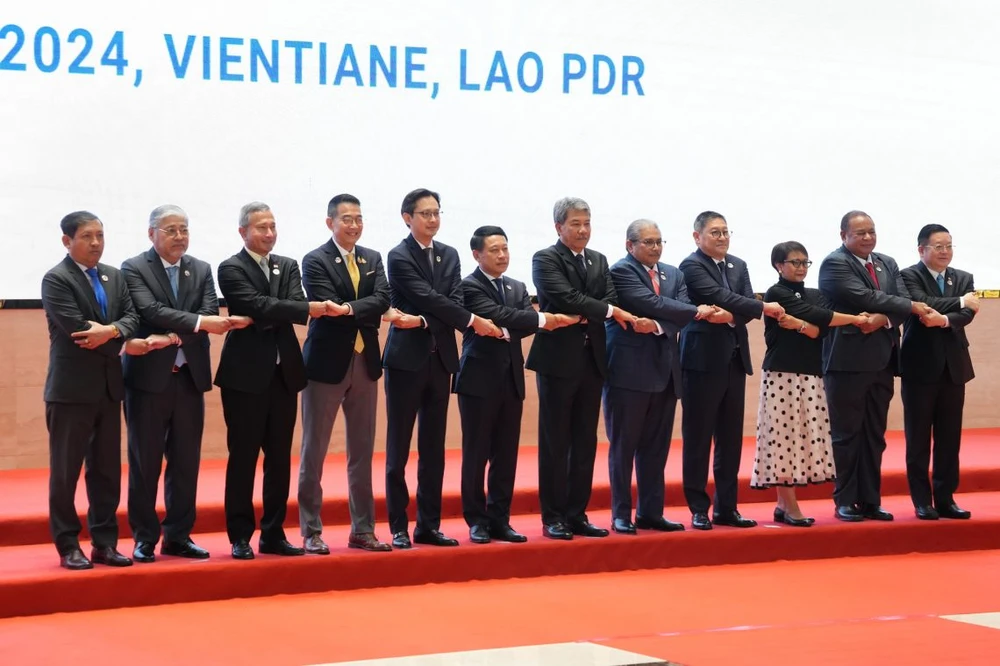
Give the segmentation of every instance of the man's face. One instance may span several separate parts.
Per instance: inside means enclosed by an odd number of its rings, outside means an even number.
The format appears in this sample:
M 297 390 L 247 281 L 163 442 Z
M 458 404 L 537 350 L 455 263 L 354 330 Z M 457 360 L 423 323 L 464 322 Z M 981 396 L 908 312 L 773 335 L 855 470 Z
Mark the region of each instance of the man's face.
M 713 218 L 707 222 L 702 231 L 693 233 L 693 237 L 697 246 L 708 256 L 717 261 L 723 260 L 728 252 L 730 241 L 729 231 L 726 221 L 721 218 Z
M 240 233 L 244 241 L 246 249 L 262 256 L 267 256 L 272 251 L 277 239 L 276 223 L 272 211 L 259 211 L 251 214 L 249 218 L 249 224 L 245 227 L 240 228 Z
M 187 251 L 189 243 L 189 233 L 187 220 L 180 216 L 172 215 L 162 219 L 157 226 L 149 229 L 149 237 L 157 254 L 171 264 L 176 264 Z
M 655 266 L 662 254 L 662 239 L 660 231 L 655 226 L 646 226 L 641 229 L 639 233 L 639 240 L 634 241 L 626 240 L 626 249 L 637 261 L 646 266 Z
M 328 217 L 326 221 L 328 227 L 331 231 L 337 244 L 344 249 L 352 250 L 361 237 L 363 229 L 363 219 L 359 205 L 351 203 L 340 203 L 337 207 L 336 215 L 332 218 Z
M 946 232 L 936 232 L 931 235 L 926 243 L 918 248 L 921 260 L 927 267 L 936 272 L 941 273 L 948 267 L 953 257 L 952 236 Z
M 847 230 L 841 232 L 841 237 L 844 244 L 851 253 L 858 257 L 867 259 L 876 246 L 876 234 L 874 222 L 868 216 L 856 216 L 849 221 Z
M 578 210 L 568 210 L 564 223 L 556 223 L 555 225 L 558 236 L 562 243 L 576 253 L 582 252 L 586 247 L 589 241 L 591 233 L 591 216 L 589 212 Z
M 507 270 L 509 263 L 509 256 L 507 239 L 502 235 L 494 235 L 485 237 L 483 250 L 473 250 L 473 255 L 483 272 L 491 276 L 500 276 Z
M 404 222 L 410 227 L 412 235 L 419 240 L 431 240 L 439 230 L 441 221 L 441 211 L 437 200 L 432 196 L 426 196 L 416 202 L 413 215 L 403 214 Z
M 62 235 L 62 241 L 72 259 L 79 264 L 92 268 L 97 265 L 103 253 L 104 247 L 104 235 L 102 222 L 98 220 L 93 220 L 82 224 L 78 227 L 75 234 L 72 238 L 66 235 Z

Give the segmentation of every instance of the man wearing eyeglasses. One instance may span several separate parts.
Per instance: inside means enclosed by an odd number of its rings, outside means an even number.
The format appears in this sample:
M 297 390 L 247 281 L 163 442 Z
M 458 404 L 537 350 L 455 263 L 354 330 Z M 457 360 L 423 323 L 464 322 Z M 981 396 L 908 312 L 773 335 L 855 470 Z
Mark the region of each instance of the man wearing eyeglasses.
M 725 218 L 719 213 L 707 210 L 696 217 L 693 236 L 697 249 L 680 264 L 687 285 L 688 297 L 693 304 L 714 306 L 719 312 L 714 318 L 691 321 L 680 333 L 680 344 L 683 390 L 682 401 L 683 483 L 686 500 L 692 515 L 692 528 L 709 531 L 714 524 L 743 528 L 756 526 L 756 521 L 742 517 L 737 508 L 738 475 L 742 451 L 746 376 L 753 375 L 746 323 L 765 315 L 779 319 L 785 312 L 779 304 L 759 301 L 754 297 L 746 262 L 728 253 L 731 235 Z M 709 460 L 713 437 L 715 444 L 713 467 L 716 495 L 710 499 L 706 492 Z M 712 519 L 707 515 L 711 504 L 714 509 Z
M 155 561 L 155 546 L 163 535 L 161 554 L 198 559 L 209 558 L 209 553 L 190 539 L 196 516 L 196 496 L 204 418 L 204 393 L 212 389 L 209 334 L 222 334 L 234 327 L 243 327 L 251 323 L 247 317 L 220 317 L 214 282 L 210 265 L 187 254 L 189 242 L 189 219 L 184 210 L 174 204 L 156 207 L 149 216 L 148 236 L 152 244 L 149 250 L 123 262 L 122 271 L 141 322 L 136 336 L 150 341 L 144 346 L 130 340 L 124 361 L 125 413 L 128 429 L 128 452 L 129 472 L 128 517 L 135 544 L 132 558 L 141 564 Z M 156 508 L 158 484 L 165 457 L 168 462 L 164 479 L 166 513 L 161 525 Z
M 460 261 L 457 250 L 433 239 L 440 228 L 442 213 L 438 193 L 422 188 L 406 194 L 401 205 L 401 216 L 411 233 L 386 256 L 391 305 L 401 313 L 419 318 L 419 327 L 403 328 L 395 325 L 390 328 L 383 357 L 387 420 L 386 461 L 386 496 L 393 548 L 407 549 L 412 546 L 408 528 L 407 508 L 409 496 L 405 475 L 414 425 L 419 415 L 417 442 L 418 460 L 416 497 L 417 519 L 412 542 L 440 546 L 458 546 L 458 541 L 443 534 L 440 529 L 447 415 L 450 399 L 451 376 L 458 370 L 459 362 L 455 332 L 471 328 L 478 335 L 502 337 L 503 333 L 494 323 L 470 312 L 464 307 Z
M 912 314 L 905 325 L 900 353 L 901 394 L 903 403 L 908 483 L 917 518 L 933 521 L 938 518 L 969 519 L 972 513 L 959 507 L 953 499 L 959 480 L 959 456 L 966 385 L 974 376 L 965 329 L 973 320 L 979 309 L 972 274 L 950 267 L 953 256 L 952 237 L 947 228 L 939 224 L 928 224 L 917 233 L 919 262 L 900 272 L 911 298 L 931 306 L 936 311 L 919 319 Z M 932 437 L 933 441 L 933 473 L 929 481 Z

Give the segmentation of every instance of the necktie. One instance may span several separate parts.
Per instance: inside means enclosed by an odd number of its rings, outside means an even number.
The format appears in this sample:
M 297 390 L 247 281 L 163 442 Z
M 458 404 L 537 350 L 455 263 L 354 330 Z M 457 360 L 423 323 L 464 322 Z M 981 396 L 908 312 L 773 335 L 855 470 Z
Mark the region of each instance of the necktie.
M 360 273 L 356 263 L 354 251 L 346 254 L 346 264 L 348 273 L 356 296 L 359 296 Z M 354 345 L 354 349 L 356 353 L 360 353 L 364 350 L 364 345 L 361 334 L 359 329 Z
M 586 278 L 587 272 L 587 265 L 584 253 L 581 252 L 577 257 L 578 267 L 582 275 Z
M 869 261 L 870 262 L 866 262 L 865 266 L 873 282 L 878 289 L 879 287 L 879 282 L 875 270 L 873 263 Z
M 95 293 L 96 299 L 100 307 L 101 314 L 103 319 L 107 319 L 107 307 L 108 303 L 106 293 L 99 276 L 96 267 L 87 269 L 86 273 L 89 277 Z
M 944 275 L 939 273 L 936 278 L 937 284 L 942 295 L 945 293 L 945 282 Z
M 174 297 L 177 298 L 179 289 L 179 267 L 175 266 L 168 266 L 166 270 Z
M 265 279 L 269 284 L 270 280 L 270 274 L 268 262 L 267 257 L 262 257 L 259 263 L 259 265 L 265 276 Z
M 716 264 L 721 276 L 723 284 L 725 288 L 731 290 L 731 287 L 728 278 L 725 261 L 721 261 Z
M 426 254 L 430 272 L 433 277 L 434 271 L 434 252 L 433 247 L 429 247 L 424 250 L 425 254 Z
M 502 278 L 497 278 L 493 280 L 493 281 L 499 293 L 501 303 L 506 306 L 506 300 Z
M 649 269 L 648 272 L 652 285 L 653 290 L 657 296 L 660 292 L 659 281 L 657 273 L 655 269 Z

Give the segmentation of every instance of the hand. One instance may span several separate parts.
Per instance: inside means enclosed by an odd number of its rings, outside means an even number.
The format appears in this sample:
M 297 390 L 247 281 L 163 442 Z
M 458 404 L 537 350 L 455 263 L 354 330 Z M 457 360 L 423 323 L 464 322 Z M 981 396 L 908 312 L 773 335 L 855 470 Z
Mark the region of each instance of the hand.
M 714 312 L 706 320 L 713 324 L 728 324 L 734 321 L 733 315 L 729 312 L 716 306 Z
M 869 334 L 880 329 L 884 329 L 889 320 L 886 315 L 879 313 L 868 316 L 867 322 L 859 327 L 864 334 Z
M 351 308 L 346 304 L 339 304 L 329 300 L 325 302 L 327 308 L 326 313 L 327 316 L 344 316 L 351 313 Z
M 139 356 L 147 354 L 151 349 L 147 338 L 136 338 L 126 341 L 124 347 L 125 353 L 129 355 Z
M 245 328 L 254 323 L 253 320 L 250 316 L 239 316 L 231 315 L 228 317 L 231 326 L 231 330 L 237 330 Z
M 646 318 L 637 318 L 633 325 L 634 332 L 643 334 L 656 333 L 658 329 L 657 324 L 654 320 Z
M 75 339 L 76 344 L 81 347 L 87 349 L 94 349 L 104 344 L 114 337 L 115 329 L 110 325 L 105 325 L 92 321 L 87 320 L 91 327 L 86 330 L 72 333 L 71 337 Z
M 612 313 L 612 318 L 616 320 L 623 329 L 627 329 L 627 325 L 630 324 L 634 325 L 637 319 L 636 316 L 616 306 L 613 306 Z
M 550 331 L 567 326 L 579 323 L 581 318 L 577 315 L 571 315 L 551 313 L 542 313 L 545 320 L 545 325 L 541 327 L 545 330 Z
M 322 302 L 308 302 L 309 310 L 309 318 L 318 318 L 327 315 L 327 300 Z
M 975 292 L 969 292 L 963 296 L 964 302 L 965 307 L 971 309 L 974 313 L 978 313 L 980 309 L 980 300 L 978 296 Z
M 401 311 L 393 307 L 391 307 L 384 312 L 381 318 L 383 322 L 392 323 L 404 315 Z
M 472 326 L 477 335 L 488 337 L 502 337 L 502 331 L 491 321 L 474 314 Z
M 862 313 L 857 315 L 855 314 L 851 325 L 853 325 L 860 328 L 867 324 L 870 316 L 868 313 Z
M 161 349 L 175 344 L 176 339 L 179 343 L 179 339 L 176 335 L 170 334 L 152 334 L 145 339 L 149 351 Z
M 212 334 L 222 334 L 231 329 L 232 323 L 229 317 L 225 317 L 210 315 L 212 316 L 202 316 L 199 330 Z
M 423 321 L 420 316 L 403 313 L 394 309 L 390 309 L 396 313 L 390 321 L 392 326 L 396 328 L 403 329 L 419 328 L 423 326 Z
M 949 324 L 948 320 L 946 316 L 932 309 L 931 313 L 921 316 L 920 320 L 923 325 L 927 327 L 947 327 Z
M 787 330 L 798 330 L 803 325 L 803 321 L 787 314 L 778 318 L 777 321 L 780 327 Z
M 702 320 L 707 319 L 718 310 L 715 306 L 706 304 L 702 304 L 697 306 L 697 313 L 694 318 L 696 320 Z
M 914 301 L 911 304 L 911 313 L 919 316 L 923 316 L 933 311 L 931 307 L 925 303 Z
M 763 302 L 763 311 L 764 315 L 777 319 L 785 314 L 784 308 L 779 304 L 775 302 Z

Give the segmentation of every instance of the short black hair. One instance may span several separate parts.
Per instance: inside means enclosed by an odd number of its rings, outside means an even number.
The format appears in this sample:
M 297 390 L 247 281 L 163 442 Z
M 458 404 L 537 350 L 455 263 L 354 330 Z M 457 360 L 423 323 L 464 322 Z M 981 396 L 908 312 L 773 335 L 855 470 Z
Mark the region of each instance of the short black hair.
M 60 227 L 64 235 L 73 238 L 80 226 L 93 221 L 100 221 L 96 215 L 88 211 L 75 211 L 64 216 L 60 222 Z
M 725 216 L 713 211 L 704 211 L 697 216 L 694 223 L 694 230 L 700 233 L 711 220 L 720 219 L 724 222 L 726 222 Z
M 471 249 L 475 251 L 482 251 L 485 246 L 485 239 L 490 236 L 500 235 L 507 239 L 507 235 L 501 227 L 497 226 L 481 226 L 475 230 L 471 239 L 470 244 Z
M 947 228 L 939 224 L 928 224 L 921 228 L 918 234 L 917 241 L 918 239 L 918 246 L 924 246 L 929 240 L 931 235 L 942 232 L 946 233 L 950 233 Z
M 438 193 L 425 188 L 419 188 L 408 193 L 403 199 L 401 207 L 401 214 L 407 214 L 413 216 L 416 203 L 421 199 L 427 197 L 433 197 L 440 207 L 440 197 Z
M 331 218 L 336 217 L 338 206 L 343 203 L 361 206 L 360 200 L 351 194 L 343 193 L 335 196 L 329 201 L 327 212 L 327 216 Z
M 849 224 L 852 219 L 859 217 L 864 217 L 872 220 L 871 216 L 863 211 L 857 210 L 851 210 L 842 217 L 840 228 L 841 232 L 847 232 L 849 228 Z
M 777 265 L 785 261 L 790 254 L 794 252 L 800 252 L 808 258 L 808 252 L 802 244 L 796 241 L 786 241 L 775 245 L 772 250 L 771 255 L 771 265 L 777 268 Z

